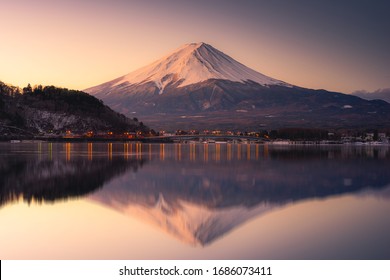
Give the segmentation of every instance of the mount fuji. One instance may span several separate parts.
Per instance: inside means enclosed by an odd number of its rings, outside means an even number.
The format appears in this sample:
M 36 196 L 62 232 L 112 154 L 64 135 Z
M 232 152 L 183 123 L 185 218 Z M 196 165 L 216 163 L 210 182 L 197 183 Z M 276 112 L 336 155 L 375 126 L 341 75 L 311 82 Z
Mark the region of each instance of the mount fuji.
M 184 45 L 173 52 L 149 65 L 116 79 L 85 90 L 87 92 L 102 100 L 112 108 L 130 117 L 139 117 L 154 129 L 250 129 L 292 127 L 340 128 L 371 128 L 388 127 L 390 123 L 390 104 L 380 100 L 369 101 L 353 96 L 340 93 L 302 88 L 267 76 L 249 68 L 206 43 L 194 43 Z

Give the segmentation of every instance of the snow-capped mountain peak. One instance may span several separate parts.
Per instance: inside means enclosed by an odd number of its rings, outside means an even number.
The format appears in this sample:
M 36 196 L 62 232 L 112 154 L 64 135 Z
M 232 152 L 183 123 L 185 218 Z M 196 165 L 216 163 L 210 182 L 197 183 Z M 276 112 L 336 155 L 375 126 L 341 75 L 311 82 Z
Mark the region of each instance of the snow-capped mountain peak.
M 306 89 L 298 86 L 291 85 L 264 75 L 247 67 L 224 53 L 205 43 L 194 43 L 182 46 L 173 52 L 149 65 L 119 78 L 85 90 L 104 102 L 112 108 L 128 116 L 140 118 L 152 128 L 162 130 L 211 130 L 215 129 L 238 130 L 257 130 L 261 127 L 273 128 L 288 127 L 308 127 L 326 128 L 366 126 L 370 128 L 377 126 L 383 127 L 384 122 L 389 123 L 390 105 L 361 99 L 349 95 L 321 90 Z
M 182 87 L 198 83 L 212 79 L 218 79 L 239 82 L 253 81 L 261 85 L 280 85 L 289 86 L 288 84 L 264 75 L 249 68 L 208 44 L 202 42 L 198 43 L 185 44 L 173 52 L 149 65 L 139 69 L 109 83 L 113 87 L 129 84 L 132 85 L 141 85 L 152 81 L 160 90 L 161 95 L 168 84 L 177 83 L 176 87 Z

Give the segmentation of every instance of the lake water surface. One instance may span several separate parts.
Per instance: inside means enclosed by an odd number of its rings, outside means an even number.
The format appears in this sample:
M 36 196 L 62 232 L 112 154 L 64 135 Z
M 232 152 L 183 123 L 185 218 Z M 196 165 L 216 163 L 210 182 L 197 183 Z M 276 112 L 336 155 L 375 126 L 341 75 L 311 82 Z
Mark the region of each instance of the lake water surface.
M 390 259 L 390 146 L 287 146 L 248 144 L 147 144 L 125 143 L 0 143 L 0 259 Z

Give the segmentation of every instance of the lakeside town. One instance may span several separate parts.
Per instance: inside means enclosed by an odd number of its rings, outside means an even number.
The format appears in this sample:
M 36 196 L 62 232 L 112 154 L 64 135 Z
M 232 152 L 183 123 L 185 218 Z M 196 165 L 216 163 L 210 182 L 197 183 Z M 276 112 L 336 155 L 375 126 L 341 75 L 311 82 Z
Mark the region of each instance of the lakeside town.
M 84 141 L 131 141 L 165 143 L 233 143 L 256 144 L 266 143 L 279 144 L 343 144 L 366 145 L 390 145 L 390 134 L 385 132 L 380 132 L 376 130 L 368 131 L 329 132 L 325 130 L 317 129 L 310 129 L 286 128 L 285 129 L 273 130 L 267 131 L 267 130 L 247 132 L 214 130 L 205 130 L 201 131 L 195 130 L 186 131 L 182 130 L 172 131 L 161 131 L 157 132 L 153 131 L 119 132 L 110 131 L 104 132 L 86 131 L 88 132 L 74 132 L 67 130 L 63 133 L 41 133 L 40 135 L 32 137 L 23 137 L 12 139 L 3 139 L 3 141 L 9 141 L 13 143 L 37 141 L 69 141 L 73 142 Z

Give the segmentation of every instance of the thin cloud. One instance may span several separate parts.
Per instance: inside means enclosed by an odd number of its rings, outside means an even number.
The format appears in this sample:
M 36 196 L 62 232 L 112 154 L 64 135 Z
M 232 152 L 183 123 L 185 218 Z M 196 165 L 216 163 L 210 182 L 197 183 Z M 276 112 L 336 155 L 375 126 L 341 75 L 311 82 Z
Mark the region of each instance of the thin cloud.
M 369 100 L 380 99 L 390 103 L 390 88 L 386 88 L 384 89 L 379 89 L 373 92 L 370 92 L 363 90 L 356 91 L 352 93 L 352 94 L 365 99 Z

